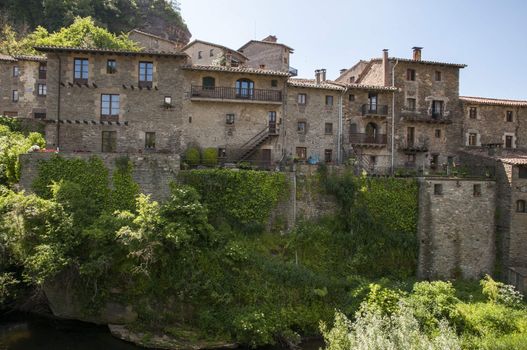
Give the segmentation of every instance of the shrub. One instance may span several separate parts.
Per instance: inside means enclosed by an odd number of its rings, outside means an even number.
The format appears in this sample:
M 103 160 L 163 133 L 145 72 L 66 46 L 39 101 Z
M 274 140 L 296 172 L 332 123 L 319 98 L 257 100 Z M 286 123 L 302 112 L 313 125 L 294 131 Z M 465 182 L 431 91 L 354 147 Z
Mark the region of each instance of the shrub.
M 216 166 L 218 163 L 218 152 L 216 148 L 206 148 L 203 152 L 203 164 L 207 166 L 212 167 Z
M 190 147 L 186 150 L 185 155 L 185 161 L 188 165 L 193 166 L 199 165 L 201 161 L 201 158 L 199 149 L 194 147 Z
M 519 291 L 515 290 L 514 286 L 505 284 L 494 280 L 488 275 L 486 275 L 485 278 L 480 281 L 480 285 L 482 286 L 482 292 L 491 302 L 496 303 L 500 303 L 512 307 L 517 308 L 522 306 L 523 295 Z

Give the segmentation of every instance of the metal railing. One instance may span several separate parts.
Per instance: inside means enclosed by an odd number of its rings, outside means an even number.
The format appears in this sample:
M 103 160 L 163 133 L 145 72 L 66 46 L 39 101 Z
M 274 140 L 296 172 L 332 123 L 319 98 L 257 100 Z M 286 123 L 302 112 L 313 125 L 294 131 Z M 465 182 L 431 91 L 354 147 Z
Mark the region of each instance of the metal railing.
M 364 133 L 350 133 L 350 143 L 353 144 L 378 144 L 383 145 L 387 144 L 387 135 L 385 134 L 373 134 L 375 135 Z
M 191 85 L 191 98 L 204 98 L 219 99 L 242 100 L 259 101 L 282 102 L 282 90 L 258 89 L 227 87 L 212 87 Z
M 444 111 L 438 112 L 430 112 L 427 108 L 417 109 L 416 107 L 406 106 L 401 112 L 405 120 L 412 121 L 437 122 L 450 122 L 451 120 L 450 116 L 445 115 Z
M 387 105 L 369 104 L 363 104 L 362 107 L 362 114 L 363 116 L 370 115 L 387 116 L 388 114 L 388 107 Z

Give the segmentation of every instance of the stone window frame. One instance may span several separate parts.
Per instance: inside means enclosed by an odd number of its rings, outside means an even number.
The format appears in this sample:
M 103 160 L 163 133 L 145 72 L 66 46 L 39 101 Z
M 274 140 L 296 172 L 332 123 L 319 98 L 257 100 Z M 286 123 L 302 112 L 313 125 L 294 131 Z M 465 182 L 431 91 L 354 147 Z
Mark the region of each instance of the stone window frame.
M 222 147 L 218 147 L 218 158 L 221 159 L 225 159 L 227 157 L 226 148 Z
M 101 120 L 118 120 L 120 115 L 121 105 L 121 100 L 119 94 L 100 94 L 100 116 Z M 107 109 L 108 113 L 105 113 Z M 107 107 L 104 105 L 107 104 Z
M 522 199 L 520 199 L 516 201 L 516 212 L 519 213 L 525 213 L 527 212 L 527 208 L 526 201 Z
M 295 152 L 295 158 L 299 160 L 303 161 L 307 160 L 307 148 L 305 147 L 296 147 Z
M 433 153 L 432 155 L 431 153 L 430 164 L 430 168 L 435 170 L 439 168 L 439 158 L 440 154 L 438 153 Z
M 198 54 L 197 59 L 202 59 L 203 57 L 202 58 L 203 54 L 202 56 L 203 52 L 202 51 L 198 51 Z
M 297 96 L 297 104 L 300 105 L 306 105 L 307 103 L 307 94 L 305 93 L 298 93 Z
M 331 122 L 325 122 L 324 127 L 324 131 L 325 135 L 333 135 L 333 123 Z
M 233 113 L 227 113 L 225 119 L 226 117 L 225 121 L 226 125 L 234 125 L 235 123 L 235 114 Z
M 505 132 L 504 133 L 502 138 L 503 142 L 503 147 L 507 149 L 516 149 L 516 137 L 515 133 Z M 506 147 L 507 139 L 507 137 L 511 137 L 511 146 L 510 148 Z
M 209 52 L 209 57 L 213 57 L 214 55 L 214 49 L 210 49 Z
M 432 101 L 431 99 L 430 112 L 431 110 L 430 115 L 433 117 L 442 117 L 446 115 L 446 103 L 444 100 L 440 99 L 433 99 Z M 438 109 L 437 105 L 438 106 L 440 107 Z
M 167 95 L 164 96 L 163 104 L 166 106 L 172 106 L 172 97 Z
M 142 87 L 151 88 L 153 84 L 154 66 L 154 65 L 153 61 L 139 61 L 138 66 L 138 84 L 140 88 Z
M 466 141 L 465 145 L 468 146 L 473 147 L 477 147 L 481 146 L 481 136 L 479 132 L 479 131 L 472 129 L 468 129 L 466 133 Z M 471 141 L 471 134 L 475 134 L 475 144 L 471 144 L 470 139 Z
M 332 154 L 333 154 L 333 150 L 331 149 L 325 149 L 324 152 L 324 162 L 327 163 L 332 163 L 333 159 Z
M 405 109 L 409 111 L 416 111 L 417 105 L 417 99 L 414 97 L 408 97 L 407 96 L 406 101 Z
M 12 77 L 16 78 L 20 76 L 20 69 L 18 65 L 14 65 L 12 69 Z
M 145 132 L 145 150 L 155 150 L 156 148 L 156 132 Z
M 476 197 L 481 197 L 482 195 L 482 188 L 481 184 L 473 184 L 473 196 Z
M 79 83 L 87 83 L 89 78 L 89 59 L 84 57 L 75 57 L 74 60 L 73 78 L 74 82 Z
M 527 179 L 527 165 L 522 165 L 518 166 L 518 178 L 521 179 Z
M 355 101 L 355 95 L 353 94 L 349 94 L 348 99 L 349 102 L 351 102 Z
M 47 63 L 43 62 L 42 61 L 39 65 L 39 79 L 47 79 Z
M 409 81 L 416 81 L 416 70 L 412 68 L 408 68 L 406 72 L 406 80 Z
M 438 196 L 442 196 L 444 194 L 443 189 L 443 184 L 435 183 L 433 189 L 434 187 L 434 195 Z
M 106 66 L 106 74 L 115 74 L 117 71 L 117 63 L 116 59 L 107 59 Z
M 441 134 L 441 129 L 435 129 L 434 133 L 436 138 L 441 138 L 442 134 L 441 136 L 442 132 Z
M 103 130 L 101 133 L 101 152 L 106 153 L 115 153 L 117 150 L 117 131 L 107 130 Z
M 297 133 L 305 135 L 307 132 L 307 122 L 304 120 L 300 120 L 298 121 L 297 122 Z
M 12 90 L 12 97 L 11 95 L 12 99 L 11 98 L 12 102 L 19 102 L 20 97 L 19 94 L 18 90 Z
M 441 82 L 442 80 L 442 72 L 438 70 L 436 70 L 434 74 L 434 80 L 437 82 Z
M 325 106 L 330 108 L 333 107 L 334 103 L 334 96 L 332 95 L 326 95 L 325 98 Z
M 271 87 L 278 87 L 278 80 L 274 79 L 272 80 L 271 81 Z
M 377 156 L 375 155 L 370 155 L 369 158 L 369 162 L 371 166 L 375 166 L 377 163 Z
M 37 96 L 43 97 L 47 96 L 47 84 L 43 83 L 38 83 L 37 86 Z
M 479 119 L 478 114 L 478 108 L 473 106 L 474 107 L 469 107 L 469 119 Z
M 506 113 L 505 118 L 505 122 L 514 122 L 514 115 L 512 110 L 507 110 Z

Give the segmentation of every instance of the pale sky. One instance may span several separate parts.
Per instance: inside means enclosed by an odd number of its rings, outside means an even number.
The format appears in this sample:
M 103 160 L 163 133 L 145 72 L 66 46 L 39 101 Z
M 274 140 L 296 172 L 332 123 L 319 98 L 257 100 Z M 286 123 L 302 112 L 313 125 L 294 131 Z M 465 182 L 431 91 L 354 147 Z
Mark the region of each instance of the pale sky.
M 359 60 L 380 57 L 382 49 L 388 48 L 391 56 L 410 58 L 412 46 L 423 46 L 423 59 L 468 64 L 467 68 L 461 70 L 460 94 L 464 95 L 519 99 L 527 99 L 527 1 L 515 0 L 445 0 L 441 1 L 421 0 L 379 0 L 375 1 L 339 0 L 312 1 L 308 0 L 180 0 L 182 15 L 195 39 L 210 41 L 235 49 L 252 39 L 262 39 L 270 34 L 276 35 L 279 41 L 295 49 L 291 59 L 291 66 L 299 70 L 299 77 L 313 78 L 315 69 L 327 68 L 329 79 L 337 78 L 340 68 L 349 68 Z

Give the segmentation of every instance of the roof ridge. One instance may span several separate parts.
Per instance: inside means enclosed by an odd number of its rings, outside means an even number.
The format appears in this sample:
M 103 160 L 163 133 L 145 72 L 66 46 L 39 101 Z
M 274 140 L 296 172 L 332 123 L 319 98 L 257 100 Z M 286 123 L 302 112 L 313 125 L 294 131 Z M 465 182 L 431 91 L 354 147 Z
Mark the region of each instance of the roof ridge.
M 235 50 L 220 44 L 216 44 L 216 43 L 203 40 L 199 39 L 194 39 L 193 41 L 184 46 L 181 50 L 183 51 L 185 50 L 192 45 L 197 42 L 200 42 L 209 45 L 228 50 L 234 52 L 247 59 L 248 60 L 250 59 L 245 55 L 237 50 Z

